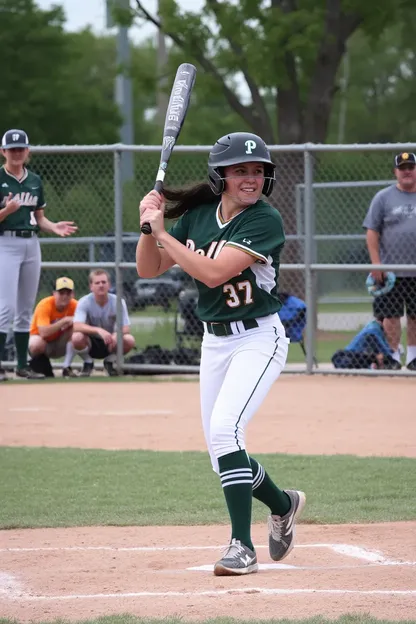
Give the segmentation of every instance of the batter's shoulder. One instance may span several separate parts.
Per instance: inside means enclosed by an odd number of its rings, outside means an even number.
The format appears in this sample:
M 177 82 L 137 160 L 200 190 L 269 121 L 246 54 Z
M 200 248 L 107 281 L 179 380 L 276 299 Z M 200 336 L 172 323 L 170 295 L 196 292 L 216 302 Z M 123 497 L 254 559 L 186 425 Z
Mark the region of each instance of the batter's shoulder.
M 266 201 L 260 200 L 246 211 L 244 216 L 247 221 L 260 221 L 264 224 L 269 222 L 271 227 L 283 227 L 283 221 L 280 212 Z

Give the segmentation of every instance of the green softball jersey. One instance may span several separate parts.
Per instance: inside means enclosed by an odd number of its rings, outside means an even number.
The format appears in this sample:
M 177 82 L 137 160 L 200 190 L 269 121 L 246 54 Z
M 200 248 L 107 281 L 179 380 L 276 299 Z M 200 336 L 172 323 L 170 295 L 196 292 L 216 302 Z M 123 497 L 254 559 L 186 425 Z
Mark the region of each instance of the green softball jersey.
M 226 322 L 251 319 L 269 315 L 279 311 L 281 304 L 277 294 L 280 256 L 285 240 L 282 218 L 278 211 L 263 200 L 259 200 L 226 222 L 222 218 L 220 205 L 216 203 L 199 206 L 183 214 L 170 230 L 171 235 L 196 253 L 215 259 L 224 246 L 235 247 L 254 257 L 255 262 L 248 268 L 218 287 L 210 288 L 201 282 L 195 280 L 199 295 L 197 311 L 199 317 L 202 321 L 215 322 Z
M 8 197 L 9 193 L 12 193 L 13 197 L 21 202 L 21 207 L 15 212 L 7 216 L 5 220 L 0 223 L 0 231 L 9 230 L 38 230 L 34 212 L 45 207 L 45 203 L 41 178 L 36 174 L 26 169 L 23 177 L 20 181 L 10 173 L 8 173 L 3 165 L 0 169 L 0 205 L 3 205 L 4 198 Z

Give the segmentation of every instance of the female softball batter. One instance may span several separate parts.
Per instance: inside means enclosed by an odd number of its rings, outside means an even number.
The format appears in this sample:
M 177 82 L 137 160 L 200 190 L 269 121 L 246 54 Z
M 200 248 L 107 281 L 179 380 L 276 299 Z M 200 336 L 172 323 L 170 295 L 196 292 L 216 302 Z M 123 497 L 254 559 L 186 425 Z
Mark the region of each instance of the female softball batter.
M 24 130 L 12 129 L 3 134 L 1 149 L 5 163 L 0 169 L 0 381 L 7 380 L 5 372 L 1 367 L 1 362 L 9 328 L 14 320 L 14 335 L 17 354 L 17 367 L 15 372 L 18 377 L 30 379 L 39 379 L 45 376 L 31 370 L 27 363 L 27 357 L 31 317 L 37 293 L 41 266 L 40 244 L 37 235 L 38 230 L 64 237 L 74 233 L 78 228 L 71 222 L 52 223 L 44 215 L 45 202 L 41 178 L 25 167 L 29 154 L 29 138 Z
M 263 467 L 246 452 L 245 429 L 285 365 L 289 343 L 278 315 L 280 304 L 277 293 L 280 254 L 285 241 L 281 216 L 271 205 L 260 199 L 261 195 L 270 196 L 275 178 L 275 166 L 261 137 L 248 133 L 234 133 L 218 139 L 209 156 L 208 165 L 209 184 L 203 183 L 186 190 L 176 191 L 165 189 L 163 196 L 152 190 L 140 203 L 140 220 L 151 224 L 153 236 L 141 236 L 137 248 L 137 270 L 141 277 L 153 277 L 161 274 L 175 263 L 195 279 L 199 293 L 198 314 L 204 324 L 200 373 L 200 389 L 203 430 L 214 470 L 219 474 L 231 521 L 231 541 L 220 560 L 214 565 L 214 574 L 221 576 L 247 574 L 258 570 L 257 558 L 251 537 L 252 496 L 269 506 L 269 551 L 273 560 L 280 561 L 289 554 L 294 544 L 294 524 L 305 503 L 305 493 L 294 490 L 281 490 L 272 481 Z M 164 230 L 164 216 L 171 218 L 179 218 L 169 233 Z M 170 207 L 165 211 L 165 199 L 170 200 Z

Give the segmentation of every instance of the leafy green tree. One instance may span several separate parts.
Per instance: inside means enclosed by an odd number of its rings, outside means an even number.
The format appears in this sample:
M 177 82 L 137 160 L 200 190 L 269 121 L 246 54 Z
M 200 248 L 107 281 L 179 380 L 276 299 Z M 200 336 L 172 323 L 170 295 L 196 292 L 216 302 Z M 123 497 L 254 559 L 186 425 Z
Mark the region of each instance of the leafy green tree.
M 414 103 L 416 96 L 416 58 L 414 42 L 408 35 L 408 24 L 397 24 L 385 30 L 377 41 L 360 32 L 354 34 L 348 45 L 348 83 L 345 93 L 345 130 L 344 141 L 349 142 L 404 142 L 412 140 L 416 134 L 416 119 L 414 113 Z M 337 143 L 341 98 L 337 98 L 332 113 L 329 139 Z
M 331 111 L 338 88 L 339 69 L 349 38 L 359 29 L 375 40 L 392 24 L 405 22 L 416 10 L 416 5 L 405 0 L 379 0 L 376 9 L 373 4 L 355 0 L 266 0 L 255 2 L 250 0 L 232 1 L 206 0 L 201 12 L 181 11 L 175 0 L 160 0 L 160 18 L 151 14 L 140 0 L 136 0 L 136 16 L 161 28 L 186 55 L 187 59 L 196 61 L 204 72 L 218 84 L 230 108 L 238 114 L 243 123 L 270 143 L 292 144 L 306 141 L 326 142 Z M 250 95 L 248 103 L 234 90 L 231 83 L 237 75 L 242 76 Z M 270 110 L 271 97 L 274 101 Z

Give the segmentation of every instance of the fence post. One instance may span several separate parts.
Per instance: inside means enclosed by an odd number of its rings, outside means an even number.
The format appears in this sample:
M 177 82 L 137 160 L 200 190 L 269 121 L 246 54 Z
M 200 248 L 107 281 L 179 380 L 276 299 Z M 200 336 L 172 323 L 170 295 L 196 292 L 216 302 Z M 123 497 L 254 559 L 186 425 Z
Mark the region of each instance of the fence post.
M 124 360 L 123 347 L 123 315 L 122 304 L 123 286 L 122 271 L 120 266 L 123 256 L 123 244 L 122 240 L 123 232 L 123 217 L 122 210 L 123 204 L 121 151 L 116 150 L 114 153 L 114 220 L 115 242 L 115 268 L 116 304 L 117 349 L 116 352 L 116 367 L 119 374 L 121 374 Z
M 314 259 L 314 213 L 313 190 L 313 163 L 311 153 L 305 148 L 304 155 L 304 176 L 305 180 L 304 197 L 305 231 L 304 249 L 305 275 L 305 301 L 307 308 L 307 321 L 305 331 L 306 365 L 306 374 L 312 374 L 313 370 L 315 351 L 315 320 L 313 312 L 315 307 L 314 297 L 313 274 L 311 267 Z
M 88 254 L 90 264 L 95 262 L 95 244 L 93 240 L 91 239 L 88 245 Z

